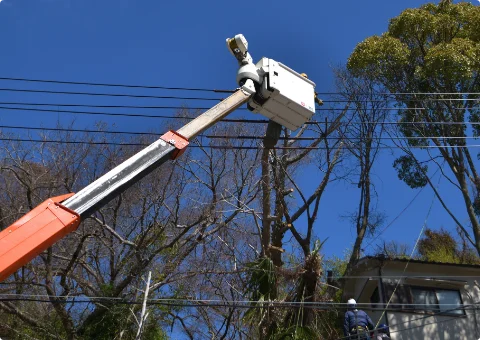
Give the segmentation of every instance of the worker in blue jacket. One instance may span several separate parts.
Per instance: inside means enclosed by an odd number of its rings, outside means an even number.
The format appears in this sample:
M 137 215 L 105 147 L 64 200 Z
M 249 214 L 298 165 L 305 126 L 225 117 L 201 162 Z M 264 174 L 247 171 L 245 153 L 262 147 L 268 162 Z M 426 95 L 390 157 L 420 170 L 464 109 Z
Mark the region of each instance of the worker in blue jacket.
M 369 331 L 375 327 L 370 317 L 362 310 L 358 310 L 356 307 L 356 301 L 353 299 L 349 299 L 347 303 L 348 310 L 345 314 L 344 327 L 343 325 L 344 336 L 350 339 L 355 340 L 370 340 Z

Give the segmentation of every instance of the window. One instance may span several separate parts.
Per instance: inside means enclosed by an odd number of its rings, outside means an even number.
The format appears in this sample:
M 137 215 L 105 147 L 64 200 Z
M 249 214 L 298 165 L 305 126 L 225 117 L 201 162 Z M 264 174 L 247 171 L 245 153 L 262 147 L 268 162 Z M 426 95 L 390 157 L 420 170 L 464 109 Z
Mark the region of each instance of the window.
M 403 285 L 401 284 L 397 286 L 396 284 L 392 283 L 386 283 L 384 286 L 386 293 L 386 302 L 390 299 L 390 303 L 389 307 L 397 309 L 406 310 L 411 309 L 411 304 L 410 291 L 409 286 Z
M 462 302 L 459 290 L 445 290 L 437 289 L 436 292 L 437 298 L 439 302 L 439 308 L 441 312 L 447 312 L 453 314 L 464 315 L 465 313 L 462 308 L 457 308 L 462 306 Z
M 370 298 L 371 307 L 374 309 L 376 308 L 380 308 L 382 307 L 378 304 L 380 303 L 380 298 L 379 291 L 378 287 L 376 287 L 372 294 Z
M 465 313 L 462 307 L 463 304 L 459 290 L 443 289 L 431 287 L 410 286 L 406 285 L 399 285 L 392 298 L 391 301 L 390 307 L 405 310 L 412 310 L 421 312 L 442 313 L 460 315 L 464 315 Z M 388 297 L 392 296 L 395 285 L 393 284 L 385 285 L 388 301 Z
M 420 287 L 411 287 L 412 299 L 413 304 L 416 304 L 413 309 L 436 313 L 444 312 L 449 314 L 464 315 L 464 310 L 461 308 L 462 304 L 460 293 L 458 290 L 450 290 L 434 288 Z
M 414 303 L 413 309 L 418 310 L 422 310 L 432 312 L 440 312 L 437 298 L 434 289 L 418 288 L 412 286 L 411 291 L 413 299 L 413 305 Z

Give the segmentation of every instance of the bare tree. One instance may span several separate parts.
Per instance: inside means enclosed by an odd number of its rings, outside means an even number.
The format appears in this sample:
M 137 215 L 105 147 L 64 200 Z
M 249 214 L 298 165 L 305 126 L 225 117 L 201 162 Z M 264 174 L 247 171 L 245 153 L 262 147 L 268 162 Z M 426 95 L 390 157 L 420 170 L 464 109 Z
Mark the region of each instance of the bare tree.
M 166 297 L 187 299 L 192 293 L 177 296 L 178 287 L 189 278 L 208 274 L 208 269 L 189 265 L 199 253 L 207 254 L 224 242 L 236 241 L 228 246 L 229 252 L 242 244 L 233 234 L 243 232 L 236 229 L 249 224 L 243 220 L 252 216 L 247 207 L 259 192 L 255 184 L 255 151 L 232 149 L 222 142 L 221 149 L 208 148 L 196 149 L 186 153 L 181 161 L 166 164 L 108 204 L 82 223 L 78 230 L 56 244 L 10 278 L 0 286 L 3 292 L 15 292 L 21 301 L 27 297 L 19 295 L 43 296 L 40 302 L 0 302 L 0 310 L 8 315 L 17 316 L 16 320 L 28 333 L 33 330 L 45 338 L 113 338 L 121 333 L 128 337 L 135 334 L 136 328 L 128 305 L 118 303 L 137 302 L 141 274 L 152 270 L 151 298 Z M 89 134 L 81 135 L 60 132 L 55 135 L 44 136 L 45 143 L 6 142 L 2 149 L 2 222 L 5 227 L 46 198 L 81 188 L 135 152 L 141 146 L 97 144 L 105 141 L 122 143 L 129 140 L 115 140 L 103 133 L 93 136 Z M 151 313 L 157 313 L 160 317 L 147 320 L 145 332 L 154 331 L 174 320 L 183 319 L 179 313 L 161 313 L 158 308 L 152 308 Z M 155 135 L 134 140 L 135 144 L 151 142 Z M 45 322 L 37 320 L 36 315 L 49 315 Z M 62 140 L 59 144 L 48 143 L 48 140 Z M 139 305 L 133 305 L 134 312 L 138 311 Z M 87 300 L 88 304 L 74 301 Z M 67 143 L 82 140 L 79 144 Z M 235 249 L 233 258 L 239 254 Z M 231 267 L 227 272 L 236 272 Z
M 386 144 L 381 141 L 386 134 L 384 122 L 389 115 L 389 111 L 385 109 L 388 99 L 384 90 L 371 80 L 355 77 L 346 69 L 340 67 L 335 70 L 337 85 L 341 99 L 350 101 L 350 109 L 345 121 L 346 127 L 343 131 L 346 147 L 354 161 L 352 176 L 359 178 L 354 183 L 360 191 L 357 210 L 350 217 L 354 225 L 356 233 L 355 241 L 347 268 L 347 272 L 361 258 L 362 245 L 364 238 L 369 235 L 374 235 L 377 228 L 383 221 L 383 214 L 375 210 L 375 191 L 372 176 L 374 166 L 379 154 L 381 146 Z

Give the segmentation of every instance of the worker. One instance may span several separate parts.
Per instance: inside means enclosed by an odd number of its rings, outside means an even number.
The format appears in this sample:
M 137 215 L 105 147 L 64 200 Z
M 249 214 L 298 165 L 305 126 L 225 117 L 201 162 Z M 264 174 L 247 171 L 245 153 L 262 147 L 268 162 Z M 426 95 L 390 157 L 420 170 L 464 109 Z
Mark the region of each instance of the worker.
M 376 340 L 386 340 L 391 339 L 390 337 L 389 328 L 386 324 L 380 324 L 377 329 L 377 336 Z
M 371 340 L 368 332 L 369 328 L 373 330 L 374 325 L 370 317 L 362 310 L 358 310 L 356 307 L 356 301 L 353 299 L 349 299 L 347 302 L 347 307 L 348 309 L 345 315 L 343 330 L 344 332 L 344 336 L 350 339 L 355 340 Z

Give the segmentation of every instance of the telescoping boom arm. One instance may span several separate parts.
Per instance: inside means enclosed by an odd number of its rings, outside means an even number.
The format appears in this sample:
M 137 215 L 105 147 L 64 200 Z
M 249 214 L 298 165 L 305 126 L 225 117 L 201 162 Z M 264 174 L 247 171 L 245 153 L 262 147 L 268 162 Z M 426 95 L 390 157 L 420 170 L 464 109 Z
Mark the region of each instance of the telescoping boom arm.
M 227 47 L 237 59 L 240 66 L 236 77 L 240 87 L 236 92 L 178 130 L 167 132 L 158 140 L 116 167 L 77 193 L 49 198 L 0 233 L 0 282 L 6 278 L 63 237 L 77 229 L 81 221 L 93 213 L 122 192 L 168 160 L 177 158 L 184 152 L 190 140 L 210 127 L 244 104 L 252 111 L 260 113 L 291 129 L 296 129 L 312 116 L 314 109 L 314 88 L 315 84 L 287 67 L 270 59 L 263 58 L 255 66 L 248 51 L 248 44 L 243 35 L 238 35 L 231 39 L 227 39 Z

